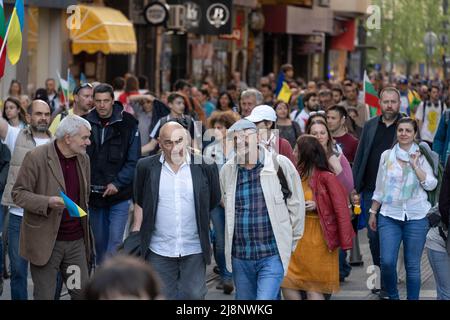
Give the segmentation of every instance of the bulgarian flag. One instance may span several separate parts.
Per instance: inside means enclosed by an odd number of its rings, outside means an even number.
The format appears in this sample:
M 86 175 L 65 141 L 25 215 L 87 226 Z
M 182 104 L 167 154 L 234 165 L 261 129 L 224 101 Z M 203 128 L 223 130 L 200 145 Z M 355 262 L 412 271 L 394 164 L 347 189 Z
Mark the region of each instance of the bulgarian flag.
M 368 76 L 366 71 L 365 70 L 364 77 L 364 94 L 365 104 L 369 106 L 370 113 L 370 117 L 374 117 L 380 115 L 381 115 L 381 110 L 379 98 L 378 94 L 375 89 Z
M 6 32 L 6 28 L 4 12 L 4 7 L 3 0 L 0 0 L 0 47 L 3 47 L 3 52 L 1 53 L 0 62 L 0 78 L 3 77 L 5 68 L 6 58 L 6 47 L 4 47 L 4 44 Z
M 59 96 L 60 104 L 62 105 L 66 105 L 68 108 L 69 102 L 69 82 L 61 77 L 61 76 L 58 70 L 57 73 L 59 85 Z

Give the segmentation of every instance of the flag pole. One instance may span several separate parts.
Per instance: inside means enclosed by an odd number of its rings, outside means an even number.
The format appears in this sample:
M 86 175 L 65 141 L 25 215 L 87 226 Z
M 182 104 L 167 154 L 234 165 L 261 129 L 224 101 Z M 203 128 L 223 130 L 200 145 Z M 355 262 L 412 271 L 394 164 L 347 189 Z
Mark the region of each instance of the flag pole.
M 12 19 L 10 18 L 7 29 L 5 35 L 0 52 L 0 57 L 2 57 L 5 47 L 6 47 L 7 39 L 8 38 L 11 24 L 11 20 Z M 12 18 L 13 14 L 16 12 L 16 7 L 14 7 L 14 9 L 11 15 Z

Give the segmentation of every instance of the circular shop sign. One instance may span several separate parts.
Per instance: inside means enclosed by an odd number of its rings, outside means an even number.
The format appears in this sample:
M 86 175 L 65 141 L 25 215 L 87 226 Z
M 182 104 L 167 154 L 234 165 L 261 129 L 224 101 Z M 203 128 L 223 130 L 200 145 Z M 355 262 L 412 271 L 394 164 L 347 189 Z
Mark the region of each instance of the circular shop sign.
M 207 10 L 206 14 L 208 22 L 212 25 L 217 28 L 219 28 L 223 26 L 227 23 L 230 18 L 230 12 L 228 8 L 223 4 L 219 3 L 211 5 Z
M 159 2 L 152 2 L 148 4 L 144 10 L 144 15 L 145 19 L 150 25 L 154 25 L 155 26 L 164 24 L 168 19 L 169 13 L 168 9 L 167 8 L 163 3 Z

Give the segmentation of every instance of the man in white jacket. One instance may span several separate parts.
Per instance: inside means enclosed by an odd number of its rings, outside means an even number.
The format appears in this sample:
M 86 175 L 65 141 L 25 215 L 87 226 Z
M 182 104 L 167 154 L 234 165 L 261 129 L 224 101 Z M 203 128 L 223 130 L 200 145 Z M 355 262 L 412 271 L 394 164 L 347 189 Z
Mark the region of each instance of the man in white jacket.
M 291 255 L 303 234 L 305 209 L 304 198 L 300 177 L 295 167 L 289 159 L 281 155 L 273 154 L 259 144 L 258 132 L 255 124 L 247 120 L 239 120 L 228 131 L 229 138 L 233 139 L 235 156 L 224 165 L 220 173 L 221 188 L 225 210 L 225 252 L 227 269 L 233 272 L 236 290 L 236 300 L 272 300 L 278 298 L 281 283 L 287 271 Z

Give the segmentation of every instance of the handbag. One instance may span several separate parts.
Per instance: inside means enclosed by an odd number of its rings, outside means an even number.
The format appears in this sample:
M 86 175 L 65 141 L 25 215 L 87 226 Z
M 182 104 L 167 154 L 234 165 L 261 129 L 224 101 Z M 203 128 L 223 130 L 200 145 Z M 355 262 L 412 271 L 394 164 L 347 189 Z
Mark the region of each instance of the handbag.
M 118 253 L 128 255 L 139 257 L 142 256 L 141 251 L 141 235 L 139 231 L 134 231 L 129 234 L 129 235 L 124 241 L 118 248 Z

